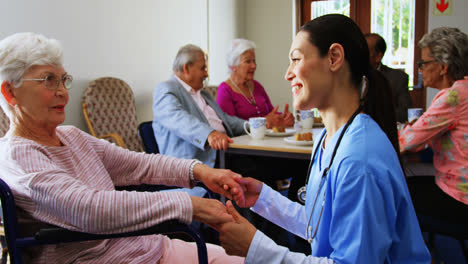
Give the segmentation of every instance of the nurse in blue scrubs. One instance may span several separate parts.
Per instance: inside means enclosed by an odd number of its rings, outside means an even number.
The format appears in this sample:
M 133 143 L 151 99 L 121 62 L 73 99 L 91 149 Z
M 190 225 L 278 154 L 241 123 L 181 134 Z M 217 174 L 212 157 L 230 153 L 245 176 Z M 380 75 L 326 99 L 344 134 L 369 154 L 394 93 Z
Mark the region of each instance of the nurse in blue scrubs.
M 292 44 L 290 52 L 290 64 L 285 77 L 291 83 L 295 109 L 318 109 L 326 127 L 315 142 L 308 179 L 299 195 L 305 200 L 305 205 L 293 202 L 255 179 L 244 178 L 239 181 L 245 186 L 246 201 L 240 207 L 249 207 L 257 213 L 287 230 L 309 241 L 312 252 L 310 256 L 292 252 L 287 248 L 279 246 L 262 233 L 236 212 L 229 200 L 226 207 L 235 220 L 219 227 L 221 243 L 228 253 L 247 257 L 245 263 L 387 263 L 430 263 L 430 255 L 423 240 L 399 160 L 397 134 L 391 91 L 385 78 L 377 72 L 370 69 L 367 43 L 358 26 L 348 17 L 336 14 L 323 16 L 309 22 L 301 28 Z

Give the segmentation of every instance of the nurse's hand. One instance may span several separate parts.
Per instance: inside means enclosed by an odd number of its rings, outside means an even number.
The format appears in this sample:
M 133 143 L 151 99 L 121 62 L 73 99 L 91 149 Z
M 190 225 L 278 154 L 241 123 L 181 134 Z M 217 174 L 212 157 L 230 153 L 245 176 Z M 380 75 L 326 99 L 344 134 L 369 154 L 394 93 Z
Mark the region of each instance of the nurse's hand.
M 231 202 L 227 200 L 226 205 L 228 213 L 233 216 L 234 222 L 226 222 L 219 227 L 219 238 L 221 242 L 221 246 L 225 249 L 227 254 L 231 255 L 235 255 L 243 257 L 246 257 L 252 240 L 257 230 L 257 229 L 237 212 Z
M 247 177 L 245 178 L 237 178 L 235 179 L 243 189 L 243 196 L 238 195 L 234 196 L 236 204 L 240 207 L 245 208 L 254 206 L 258 198 L 263 186 L 262 182 L 253 178 Z M 241 199 L 237 199 L 238 196 Z

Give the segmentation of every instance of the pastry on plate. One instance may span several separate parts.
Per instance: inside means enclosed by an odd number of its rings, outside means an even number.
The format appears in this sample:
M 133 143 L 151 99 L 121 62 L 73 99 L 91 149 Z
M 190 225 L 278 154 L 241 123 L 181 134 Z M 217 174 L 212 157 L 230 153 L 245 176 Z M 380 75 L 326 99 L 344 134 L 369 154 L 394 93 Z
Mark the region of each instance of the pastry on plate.
M 275 133 L 282 133 L 286 132 L 285 127 L 275 126 L 272 128 L 272 131 Z
M 307 132 L 305 133 L 296 133 L 295 136 L 294 135 L 296 141 L 312 141 L 312 132 Z

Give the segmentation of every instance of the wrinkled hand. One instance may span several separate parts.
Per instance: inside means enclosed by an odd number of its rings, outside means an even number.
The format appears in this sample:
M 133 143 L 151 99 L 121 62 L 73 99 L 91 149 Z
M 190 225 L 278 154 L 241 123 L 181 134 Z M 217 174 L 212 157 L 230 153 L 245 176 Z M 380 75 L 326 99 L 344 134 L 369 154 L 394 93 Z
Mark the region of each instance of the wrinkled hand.
M 294 126 L 294 117 L 292 113 L 290 112 L 289 111 L 289 105 L 287 104 L 285 104 L 285 109 L 283 115 L 284 120 L 284 124 L 286 127 L 290 127 Z
M 214 130 L 208 136 L 208 142 L 211 148 L 217 150 L 227 150 L 229 143 L 231 143 L 234 141 L 224 133 Z
M 204 183 L 209 189 L 226 197 L 229 199 L 233 199 L 240 202 L 241 204 L 245 204 L 244 197 L 244 190 L 240 183 L 236 179 L 242 178 L 242 176 L 229 170 L 221 169 L 215 169 L 203 164 L 197 164 L 193 169 L 194 178 Z
M 279 106 L 275 106 L 273 110 L 265 116 L 266 120 L 266 124 L 267 128 L 271 129 L 273 127 L 279 127 L 284 126 L 284 120 L 283 115 L 281 115 L 277 114 L 277 113 Z
M 192 201 L 193 211 L 193 220 L 205 223 L 213 227 L 218 226 L 224 223 L 233 221 L 233 217 L 228 213 L 226 208 L 219 200 L 202 198 L 193 196 L 190 197 Z
M 233 216 L 234 222 L 226 222 L 217 228 L 220 234 L 219 238 L 221 242 L 221 246 L 225 249 L 227 254 L 231 255 L 235 255 L 243 257 L 246 257 L 251 243 L 255 234 L 257 229 L 237 212 L 231 202 L 232 201 L 227 201 L 226 205 L 228 213 Z
M 259 197 L 259 195 L 261 191 L 263 186 L 262 182 L 256 179 L 248 177 L 244 178 L 236 178 L 236 181 L 242 186 L 245 202 L 241 201 L 243 200 L 238 200 L 234 198 L 235 201 L 238 206 L 243 208 L 250 207 L 254 206 Z

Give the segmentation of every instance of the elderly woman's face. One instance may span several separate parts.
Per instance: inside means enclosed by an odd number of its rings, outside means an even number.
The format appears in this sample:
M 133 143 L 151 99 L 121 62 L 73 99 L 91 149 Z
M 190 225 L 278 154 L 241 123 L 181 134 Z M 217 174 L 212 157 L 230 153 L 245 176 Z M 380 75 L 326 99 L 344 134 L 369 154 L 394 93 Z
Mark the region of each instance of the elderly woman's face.
M 244 79 L 245 81 L 252 80 L 254 79 L 254 75 L 257 67 L 256 62 L 255 54 L 254 50 L 249 50 L 245 52 L 240 56 L 240 58 L 239 65 L 234 67 L 234 69 L 233 73 L 238 77 Z
M 24 80 L 21 86 L 14 89 L 15 96 L 19 111 L 15 111 L 15 113 L 20 120 L 33 124 L 39 127 L 55 127 L 64 122 L 65 118 L 65 107 L 68 102 L 69 98 L 68 92 L 61 81 L 58 87 L 51 87 L 47 88 L 44 81 L 28 80 L 30 81 Z M 23 77 L 23 79 L 42 79 L 48 76 L 53 76 L 58 79 L 62 78 L 66 73 L 63 67 L 47 66 L 32 66 Z
M 440 73 L 444 70 L 443 69 L 442 65 L 436 62 L 429 48 L 430 47 L 426 47 L 421 50 L 421 56 L 422 62 L 420 70 L 422 74 L 423 81 L 425 86 L 435 88 L 441 89 L 447 87 L 440 87 L 444 76 Z

